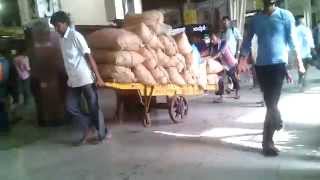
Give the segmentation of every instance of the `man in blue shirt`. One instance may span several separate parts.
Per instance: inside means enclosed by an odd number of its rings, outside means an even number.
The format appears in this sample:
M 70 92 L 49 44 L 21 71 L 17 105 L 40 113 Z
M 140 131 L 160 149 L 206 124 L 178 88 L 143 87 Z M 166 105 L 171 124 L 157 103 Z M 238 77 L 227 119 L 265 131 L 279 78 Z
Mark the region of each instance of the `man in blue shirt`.
M 7 59 L 2 55 L 4 55 L 4 51 L 1 47 L 0 50 L 0 135 L 9 131 L 9 124 L 8 113 L 6 110 L 6 99 L 8 95 L 8 88 L 7 86 L 9 74 L 9 63 Z
M 264 98 L 267 109 L 264 125 L 262 146 L 263 148 L 263 154 L 266 156 L 277 156 L 279 151 L 275 146 L 273 140 L 274 131 L 282 129 L 282 122 L 280 112 L 278 108 L 278 102 L 280 98 L 283 83 L 286 73 L 286 64 L 288 60 L 288 46 L 295 52 L 300 72 L 304 73 L 304 67 L 301 58 L 297 49 L 295 22 L 295 20 L 291 12 L 280 8 L 276 7 L 277 0 L 264 0 L 264 11 L 258 14 L 253 17 L 249 27 L 241 49 L 241 56 L 238 68 L 240 73 L 248 70 L 247 58 L 251 48 L 251 41 L 254 35 L 256 35 L 258 39 L 258 53 L 255 67 L 258 79 Z
M 303 15 L 301 15 L 296 17 L 296 22 L 297 28 L 296 26 L 297 32 L 297 37 L 300 53 L 306 72 L 304 73 L 299 73 L 299 83 L 301 86 L 301 91 L 305 91 L 304 90 L 306 86 L 306 74 L 309 67 L 312 63 L 312 54 L 315 54 L 314 50 L 315 46 L 313 37 L 311 29 L 308 28 L 305 24 L 305 20 Z

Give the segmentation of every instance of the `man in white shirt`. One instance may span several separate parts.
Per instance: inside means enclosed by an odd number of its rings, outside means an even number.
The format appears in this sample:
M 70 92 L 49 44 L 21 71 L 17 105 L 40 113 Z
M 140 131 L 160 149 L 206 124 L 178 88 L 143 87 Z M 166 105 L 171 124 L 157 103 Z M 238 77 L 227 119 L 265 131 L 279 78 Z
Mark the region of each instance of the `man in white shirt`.
M 105 128 L 98 124 L 105 120 L 100 117 L 101 115 L 98 102 L 97 86 L 103 86 L 104 83 L 98 71 L 96 63 L 91 55 L 91 51 L 84 37 L 74 29 L 69 27 L 71 23 L 69 17 L 64 11 L 60 11 L 53 14 L 50 23 L 54 26 L 56 31 L 61 35 L 61 39 L 60 43 L 65 67 L 68 77 L 68 90 L 66 100 L 66 113 L 74 120 L 78 121 L 84 133 L 83 136 L 77 144 L 78 145 L 87 143 L 90 128 L 94 126 L 98 133 L 98 137 L 100 141 L 103 141 L 107 133 Z M 82 112 L 80 106 L 83 95 L 85 97 L 90 113 L 88 114 Z
M 306 72 L 302 73 L 299 72 L 299 83 L 301 86 L 301 91 L 305 91 L 304 90 L 306 86 L 306 77 L 309 66 L 313 64 L 313 59 L 312 54 L 316 54 L 314 49 L 315 47 L 313 36 L 311 29 L 306 26 L 305 24 L 305 20 L 303 15 L 298 15 L 300 16 L 296 16 L 296 22 L 297 28 L 296 26 L 297 36 L 297 40 L 300 53 L 305 69 L 305 71 Z

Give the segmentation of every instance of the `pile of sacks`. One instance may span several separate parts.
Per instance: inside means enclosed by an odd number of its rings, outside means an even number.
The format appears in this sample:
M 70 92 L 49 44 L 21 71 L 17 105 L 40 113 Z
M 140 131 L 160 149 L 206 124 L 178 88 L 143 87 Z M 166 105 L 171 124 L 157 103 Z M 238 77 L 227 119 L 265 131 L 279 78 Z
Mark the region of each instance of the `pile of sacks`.
M 97 62 L 102 78 L 106 81 L 110 81 L 121 83 L 133 83 L 137 82 L 149 85 L 154 85 L 159 84 L 163 85 L 170 84 L 184 85 L 188 84 L 193 85 L 199 84 L 199 67 L 194 59 L 192 46 L 191 46 L 185 33 L 181 33 L 174 36 L 169 36 L 170 27 L 164 23 L 164 15 L 159 11 L 154 10 L 152 11 L 147 11 L 142 14 L 134 15 L 125 17 L 124 27 L 122 29 L 110 28 L 98 30 L 87 37 L 89 45 L 92 49 L 93 56 Z M 207 82 L 202 85 L 204 89 Z M 207 69 L 203 68 L 206 74 Z

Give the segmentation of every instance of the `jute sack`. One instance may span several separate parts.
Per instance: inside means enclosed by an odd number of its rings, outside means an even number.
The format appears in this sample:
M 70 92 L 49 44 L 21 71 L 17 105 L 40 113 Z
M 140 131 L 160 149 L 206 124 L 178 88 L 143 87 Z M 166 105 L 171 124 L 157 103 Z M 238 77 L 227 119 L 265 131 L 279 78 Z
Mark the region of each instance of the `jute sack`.
M 169 25 L 164 23 L 160 23 L 160 28 L 157 34 L 160 35 L 170 35 L 170 33 L 171 33 L 173 28 L 171 28 L 173 27 Z
M 153 76 L 157 82 L 158 83 L 164 85 L 169 83 L 170 81 L 169 76 L 166 71 L 162 66 L 159 66 L 155 67 L 155 68 L 151 70 L 151 72 Z
M 162 12 L 157 10 L 152 10 L 150 11 L 146 11 L 141 14 L 129 15 L 125 16 L 124 23 L 124 27 L 126 27 L 138 24 L 143 22 L 144 23 L 154 32 L 158 34 L 161 33 L 162 24 L 164 23 L 164 16 Z
M 189 68 L 193 65 L 194 59 L 193 53 L 189 53 L 184 55 L 186 64 L 187 66 L 187 68 Z
M 133 83 L 137 81 L 134 74 L 133 73 L 130 68 L 125 67 L 121 66 L 110 65 L 106 64 L 100 64 L 98 67 L 99 71 L 101 75 L 104 80 L 113 80 L 114 82 L 123 83 Z
M 190 43 L 189 42 L 187 35 L 184 32 L 179 34 L 174 37 L 180 53 L 183 54 L 188 54 L 192 52 L 192 47 Z
M 164 49 L 164 46 L 154 32 L 153 32 L 143 23 L 139 23 L 139 24 L 127 27 L 125 27 L 125 29 L 134 33 L 138 35 L 144 43 L 145 44 L 154 49 Z
M 178 70 L 180 68 L 181 71 L 178 72 L 180 72 L 186 69 L 187 69 L 186 61 L 183 55 L 182 55 L 178 53 L 178 54 L 175 55 L 178 60 L 178 63 L 179 61 L 177 68 L 179 66 Z
M 217 61 L 211 57 L 207 57 L 203 59 L 205 60 L 204 61 L 208 62 L 207 63 L 207 73 L 210 74 L 216 74 L 222 71 L 223 71 L 224 67 Z
M 176 55 L 177 56 L 173 56 L 169 59 L 171 60 L 163 67 L 169 68 L 167 67 L 176 67 L 179 73 L 180 73 L 184 70 L 186 69 L 186 65 L 184 61 L 185 60 L 180 57 Z
M 207 76 L 208 84 L 214 85 L 218 84 L 219 80 L 219 76 L 216 74 L 208 74 Z
M 140 64 L 140 65 L 135 66 L 133 69 L 135 75 L 138 80 L 138 82 L 139 82 L 146 85 L 153 85 L 157 84 L 154 78 L 151 73 L 144 65 Z
M 152 50 L 148 48 L 141 48 L 139 51 L 139 53 L 145 58 L 145 62 L 144 60 L 143 65 L 145 65 L 148 70 L 150 70 L 154 69 L 157 65 L 158 61 L 157 54 Z
M 106 28 L 94 32 L 87 37 L 90 47 L 98 49 L 104 49 L 119 50 L 138 51 L 142 46 L 143 48 L 143 44 L 141 40 L 137 35 L 133 33 L 123 29 L 110 28 Z
M 183 75 L 183 77 L 187 84 L 192 85 L 196 85 L 197 83 L 197 78 L 191 70 L 185 70 L 182 75 Z
M 155 52 L 157 52 L 158 61 L 158 65 L 166 67 L 170 66 L 169 65 L 170 60 L 171 60 L 169 56 L 168 56 L 160 49 L 159 49 Z
M 197 65 L 197 68 L 192 68 L 194 72 L 198 73 L 196 74 L 197 80 L 197 84 L 203 89 L 207 89 L 208 80 L 207 79 L 207 71 L 206 73 L 207 67 L 206 69 L 207 65 L 206 63 L 202 63 Z M 197 71 L 199 72 L 196 72 Z
M 111 51 L 99 49 L 94 49 L 93 51 L 92 49 L 92 54 L 98 64 L 109 64 L 121 66 L 130 67 L 130 68 L 142 63 L 146 60 L 145 59 L 143 56 L 136 52 L 132 51 Z
M 176 67 L 170 67 L 168 68 L 167 69 L 168 73 L 170 77 L 171 82 L 173 83 L 181 86 L 186 85 L 186 83 L 182 76 L 181 75 L 178 71 Z
M 176 55 L 178 50 L 177 47 L 176 43 L 172 37 L 165 35 L 160 35 L 159 38 L 160 40 L 164 46 L 164 50 L 165 54 L 169 56 L 173 56 Z

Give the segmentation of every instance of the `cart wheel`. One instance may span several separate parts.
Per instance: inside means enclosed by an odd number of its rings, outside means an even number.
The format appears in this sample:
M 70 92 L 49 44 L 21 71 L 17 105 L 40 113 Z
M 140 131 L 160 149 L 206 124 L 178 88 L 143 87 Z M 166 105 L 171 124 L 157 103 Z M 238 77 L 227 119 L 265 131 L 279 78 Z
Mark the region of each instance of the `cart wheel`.
M 145 113 L 144 117 L 143 122 L 144 127 L 149 128 L 147 127 L 151 127 L 152 124 L 151 121 L 150 113 Z
M 175 123 L 177 123 L 182 122 L 182 121 L 188 113 L 188 104 L 186 98 L 182 96 L 174 96 L 176 97 L 172 97 L 169 106 L 169 114 L 171 118 L 171 120 Z

